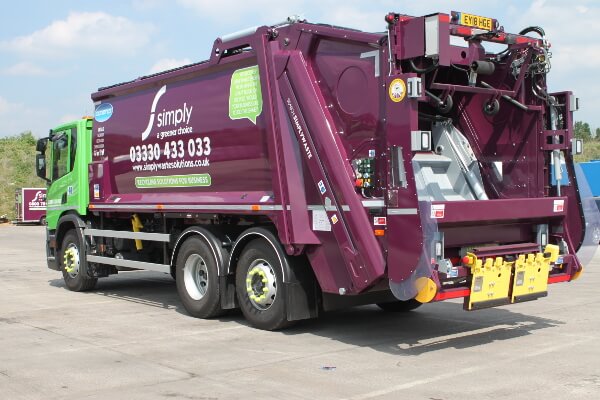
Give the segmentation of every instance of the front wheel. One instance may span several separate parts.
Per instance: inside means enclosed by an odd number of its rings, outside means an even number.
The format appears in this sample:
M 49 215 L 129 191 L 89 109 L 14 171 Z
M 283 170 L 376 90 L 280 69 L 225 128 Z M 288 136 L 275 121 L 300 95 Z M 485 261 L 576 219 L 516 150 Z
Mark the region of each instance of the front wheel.
M 251 325 L 257 328 L 267 330 L 275 330 L 289 326 L 293 323 L 287 320 L 286 305 L 286 296 L 282 274 L 282 266 L 279 258 L 275 251 L 269 243 L 261 239 L 256 239 L 247 244 L 239 259 L 236 271 L 236 290 L 240 307 L 245 317 Z
M 72 291 L 85 291 L 93 289 L 97 282 L 97 278 L 88 277 L 85 265 L 85 248 L 74 229 L 70 229 L 66 234 L 62 242 L 61 250 L 59 256 L 59 262 L 65 283 L 68 289 Z

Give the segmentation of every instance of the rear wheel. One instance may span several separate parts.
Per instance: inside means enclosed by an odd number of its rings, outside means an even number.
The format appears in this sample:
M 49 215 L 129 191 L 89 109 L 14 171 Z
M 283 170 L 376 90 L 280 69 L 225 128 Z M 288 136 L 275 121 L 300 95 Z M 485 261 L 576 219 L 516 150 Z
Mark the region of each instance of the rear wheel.
M 412 299 L 405 301 L 400 301 L 381 303 L 377 303 L 378 307 L 387 312 L 408 312 L 413 310 L 421 306 L 423 304 L 418 301 L 414 299 Z
M 269 243 L 261 239 L 255 239 L 246 246 L 241 255 L 236 270 L 236 291 L 241 310 L 251 325 L 259 329 L 272 330 L 280 329 L 289 326 L 294 322 L 287 321 L 286 304 L 286 295 L 283 283 L 282 266 L 277 254 Z
M 59 262 L 65 283 L 68 289 L 74 291 L 85 291 L 93 289 L 97 282 L 97 278 L 88 277 L 86 268 L 84 268 L 85 262 L 85 249 L 80 240 L 76 232 L 72 229 L 67 232 L 63 240 L 59 257 Z
M 203 240 L 197 236 L 193 236 L 185 240 L 179 251 L 176 263 L 176 284 L 180 298 L 185 308 L 191 316 L 202 318 L 209 318 L 218 316 L 224 313 L 220 306 L 220 292 L 219 288 L 217 262 L 209 245 Z

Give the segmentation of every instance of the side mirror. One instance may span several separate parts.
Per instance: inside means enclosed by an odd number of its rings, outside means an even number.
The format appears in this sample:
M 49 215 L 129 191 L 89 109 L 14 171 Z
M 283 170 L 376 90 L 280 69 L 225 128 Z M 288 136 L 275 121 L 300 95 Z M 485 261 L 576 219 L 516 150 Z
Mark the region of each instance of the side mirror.
M 36 175 L 47 182 L 51 182 L 50 181 L 46 176 L 46 162 L 45 155 L 43 154 L 37 154 L 36 157 Z
M 37 141 L 36 147 L 36 151 L 42 154 L 44 154 L 46 150 L 48 141 L 48 138 L 42 138 Z

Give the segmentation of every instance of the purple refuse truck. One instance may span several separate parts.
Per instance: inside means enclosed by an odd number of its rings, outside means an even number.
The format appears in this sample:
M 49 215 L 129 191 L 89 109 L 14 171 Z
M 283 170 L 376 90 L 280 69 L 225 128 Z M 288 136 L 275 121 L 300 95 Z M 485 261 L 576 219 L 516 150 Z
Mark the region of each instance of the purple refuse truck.
M 582 147 L 573 137 L 573 114 L 579 103 L 571 92 L 550 93 L 547 86 L 551 53 L 542 28 L 529 26 L 517 34 L 508 34 L 496 19 L 455 12 L 416 17 L 393 13 L 381 17 L 384 33 L 370 33 L 291 18 L 279 24 L 249 29 L 215 39 L 209 60 L 99 89 L 92 97 L 96 106 L 94 120 L 83 120 L 55 128 L 48 139 L 39 143 L 38 170 L 56 190 L 49 196 L 48 265 L 61 272 L 71 290 L 92 290 L 98 278 L 132 268 L 172 273 L 183 305 L 191 315 L 208 319 L 238 307 L 255 328 L 277 329 L 335 308 L 373 303 L 388 311 L 406 312 L 426 303 L 462 297 L 466 311 L 538 299 L 548 294 L 548 284 L 571 281 L 581 274 L 584 261 L 575 253 L 589 244 L 585 216 L 571 159 Z

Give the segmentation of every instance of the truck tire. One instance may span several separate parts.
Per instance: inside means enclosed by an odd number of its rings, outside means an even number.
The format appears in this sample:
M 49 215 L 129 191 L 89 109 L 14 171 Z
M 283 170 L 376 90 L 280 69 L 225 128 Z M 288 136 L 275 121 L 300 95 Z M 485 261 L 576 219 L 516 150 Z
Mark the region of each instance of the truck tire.
M 248 243 L 240 256 L 236 270 L 236 291 L 240 308 L 248 322 L 256 328 L 267 330 L 276 330 L 290 326 L 294 322 L 287 320 L 286 294 L 282 274 L 282 265 L 276 252 L 268 242 L 262 239 L 255 239 Z
M 406 301 L 399 301 L 383 303 L 377 303 L 377 306 L 384 311 L 389 312 L 408 312 L 413 310 L 421 306 L 423 304 L 418 301 L 414 299 L 411 299 Z
M 60 269 L 62 272 L 66 286 L 69 290 L 78 292 L 90 290 L 94 288 L 97 282 L 97 278 L 92 278 L 87 275 L 87 271 L 81 267 L 85 256 L 85 249 L 81 242 L 79 237 L 73 228 L 64 235 L 59 256 Z
M 182 244 L 177 257 L 176 264 L 176 284 L 179 296 L 185 308 L 190 315 L 199 318 L 209 318 L 218 316 L 224 313 L 220 306 L 220 292 L 217 265 L 213 252 L 208 244 L 198 236 L 191 236 Z

